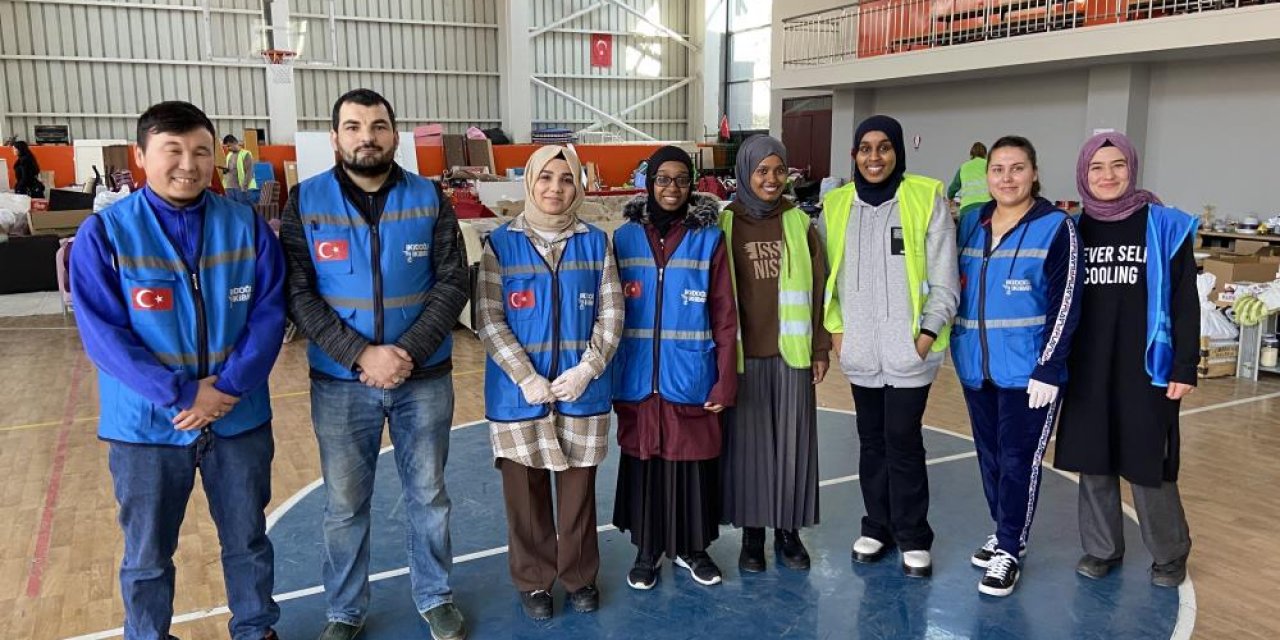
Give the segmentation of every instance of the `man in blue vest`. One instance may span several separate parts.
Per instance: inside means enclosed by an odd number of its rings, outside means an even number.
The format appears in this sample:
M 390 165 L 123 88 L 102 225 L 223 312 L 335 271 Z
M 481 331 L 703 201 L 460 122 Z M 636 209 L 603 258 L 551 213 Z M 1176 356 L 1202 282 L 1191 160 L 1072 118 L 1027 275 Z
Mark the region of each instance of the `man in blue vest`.
M 263 512 L 270 499 L 271 463 L 274 451 L 267 379 L 280 349 L 285 320 L 283 255 L 269 226 L 249 208 L 208 191 L 216 162 L 215 129 L 204 113 L 187 102 L 165 102 L 150 107 L 138 120 L 135 159 L 146 175 L 146 187 L 84 221 L 78 232 L 70 267 L 77 322 L 86 352 L 98 369 L 99 437 L 109 444 L 109 462 L 125 546 L 119 577 L 125 610 L 124 637 L 130 640 L 170 640 L 175 576 L 173 557 L 197 470 L 218 532 L 233 640 L 272 638 L 280 610 L 272 598 L 274 559 Z
M 327 620 L 320 640 L 351 640 L 361 631 L 369 605 L 370 503 L 384 423 L 388 426 L 403 492 L 412 597 L 436 640 L 464 639 L 465 626 L 449 585 L 452 556 L 449 532 L 450 501 L 443 481 L 454 403 L 451 373 L 451 331 L 467 299 L 467 271 L 459 248 L 457 219 L 435 183 L 403 170 L 394 160 L 398 139 L 392 105 L 374 91 L 358 88 L 341 96 L 333 106 L 331 140 L 341 165 L 302 182 L 291 191 L 283 216 L 282 237 L 288 264 L 288 304 L 292 320 L 309 339 L 312 414 L 326 487 L 323 580 L 328 603 Z

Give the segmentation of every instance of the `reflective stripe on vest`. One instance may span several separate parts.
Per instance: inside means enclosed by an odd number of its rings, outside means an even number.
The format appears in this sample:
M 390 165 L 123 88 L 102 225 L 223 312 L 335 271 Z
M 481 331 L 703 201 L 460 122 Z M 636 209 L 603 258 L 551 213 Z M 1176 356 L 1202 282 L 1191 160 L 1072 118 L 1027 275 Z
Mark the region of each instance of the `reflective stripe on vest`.
M 907 173 L 897 192 L 903 235 L 906 267 L 912 314 L 912 336 L 919 336 L 920 321 L 927 292 L 927 233 L 935 202 L 942 196 L 943 184 L 931 178 Z M 855 183 L 850 183 L 828 193 L 823 205 L 822 217 L 826 232 L 826 247 L 830 267 L 825 289 L 823 317 L 824 325 L 831 333 L 846 333 L 836 282 L 845 247 L 845 234 L 856 196 Z M 932 351 L 944 351 L 949 344 L 950 324 L 942 328 L 932 346 Z

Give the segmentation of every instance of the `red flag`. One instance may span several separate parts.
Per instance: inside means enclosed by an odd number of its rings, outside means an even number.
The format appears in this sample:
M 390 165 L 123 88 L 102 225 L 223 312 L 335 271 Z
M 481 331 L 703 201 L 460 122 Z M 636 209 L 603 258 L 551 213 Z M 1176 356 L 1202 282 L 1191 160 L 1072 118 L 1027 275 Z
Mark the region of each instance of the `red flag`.
M 131 291 L 132 309 L 142 311 L 169 311 L 173 309 L 172 288 L 155 288 L 133 287 Z
M 608 68 L 612 66 L 612 35 L 608 34 L 592 34 L 591 39 L 591 66 Z
M 314 249 L 318 262 L 333 261 L 343 261 L 349 259 L 349 245 L 347 240 L 320 240 L 315 242 Z
M 719 136 L 721 141 L 729 141 L 731 134 L 727 114 L 721 117 L 719 124 Z
M 531 290 L 526 290 L 522 291 L 513 291 L 509 293 L 507 298 L 508 306 L 512 309 L 530 309 L 536 306 L 535 293 Z
M 623 292 L 625 298 L 639 298 L 642 296 L 643 288 L 641 281 L 629 281 L 624 284 Z

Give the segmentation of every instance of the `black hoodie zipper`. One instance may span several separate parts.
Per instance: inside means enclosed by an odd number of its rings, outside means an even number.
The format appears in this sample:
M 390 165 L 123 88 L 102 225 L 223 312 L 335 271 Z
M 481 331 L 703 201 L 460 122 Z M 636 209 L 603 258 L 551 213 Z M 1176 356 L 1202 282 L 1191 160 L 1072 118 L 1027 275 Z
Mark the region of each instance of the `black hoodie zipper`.
M 657 283 L 655 316 L 652 340 L 653 350 L 652 394 L 659 393 L 660 333 L 661 335 L 665 264 L 665 258 L 661 266 L 657 266 Z M 664 238 L 659 238 L 659 252 L 665 255 L 665 242 Z M 654 254 L 656 266 L 661 256 Z M 653 252 L 653 248 L 650 244 L 650 251 Z
M 370 224 L 371 242 L 371 270 L 373 282 L 374 332 L 373 344 L 378 345 L 383 344 L 384 324 L 383 284 L 380 261 L 381 253 L 381 242 L 379 232 L 379 219 L 372 219 Z M 374 211 L 375 199 L 375 194 L 367 194 L 369 211 Z

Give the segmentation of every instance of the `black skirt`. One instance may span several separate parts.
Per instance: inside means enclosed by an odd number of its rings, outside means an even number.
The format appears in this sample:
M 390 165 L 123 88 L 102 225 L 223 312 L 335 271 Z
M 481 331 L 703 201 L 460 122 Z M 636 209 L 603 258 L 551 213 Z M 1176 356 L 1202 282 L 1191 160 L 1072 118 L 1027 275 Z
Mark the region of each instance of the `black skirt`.
M 655 458 L 644 460 L 624 454 L 620 457 L 613 523 L 620 531 L 630 531 L 632 543 L 643 553 L 655 557 L 665 554 L 671 558 L 704 550 L 718 537 L 720 512 L 720 470 L 718 458 L 700 461 L 678 462 Z

